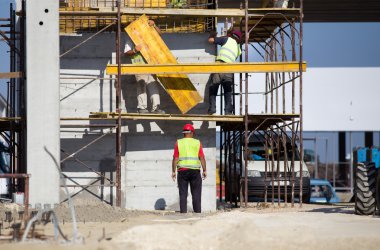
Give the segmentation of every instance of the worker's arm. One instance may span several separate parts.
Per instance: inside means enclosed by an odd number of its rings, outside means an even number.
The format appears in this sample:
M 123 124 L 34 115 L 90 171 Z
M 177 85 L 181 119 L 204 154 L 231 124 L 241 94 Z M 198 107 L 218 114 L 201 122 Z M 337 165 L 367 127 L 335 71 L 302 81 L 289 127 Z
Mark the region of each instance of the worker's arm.
M 172 165 L 172 178 L 174 182 L 176 178 L 176 170 L 179 159 L 178 157 L 173 156 Z
M 156 26 L 154 21 L 153 20 L 149 20 L 148 22 L 149 26 L 153 26 L 158 33 L 161 34 L 161 31 L 158 26 Z
M 173 158 L 172 163 L 172 178 L 174 182 L 176 178 L 176 173 L 177 167 L 179 160 L 179 159 L 178 142 L 176 141 L 174 148 Z
M 209 36 L 208 41 L 209 43 L 214 44 L 215 42 L 215 38 L 217 34 L 217 32 L 215 31 L 211 31 Z
M 139 53 L 142 47 L 141 45 L 138 45 L 133 48 L 134 49 L 129 50 L 123 54 L 126 56 L 133 56 L 138 53 Z
M 213 35 L 217 33 L 212 33 L 214 34 L 210 34 L 210 36 L 208 40 L 210 44 L 211 43 L 217 45 L 223 46 L 223 45 L 227 43 L 228 37 L 217 37 Z
M 206 166 L 206 162 L 204 156 L 200 157 L 199 158 L 202 166 L 203 172 L 203 178 L 204 180 L 207 176 Z
M 205 179 L 207 177 L 206 164 L 205 158 L 203 150 L 203 147 L 201 143 L 200 146 L 198 156 L 199 160 L 200 160 L 203 171 L 203 179 Z

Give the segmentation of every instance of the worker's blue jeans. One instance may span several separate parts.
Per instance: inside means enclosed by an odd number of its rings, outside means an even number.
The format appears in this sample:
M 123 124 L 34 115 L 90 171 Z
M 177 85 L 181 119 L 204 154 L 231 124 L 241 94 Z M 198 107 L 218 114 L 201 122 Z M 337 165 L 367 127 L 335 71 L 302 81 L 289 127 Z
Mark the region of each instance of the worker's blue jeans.
M 216 113 L 216 97 L 218 93 L 219 87 L 219 85 L 222 85 L 224 93 L 225 109 L 225 114 L 232 114 L 233 112 L 232 98 L 233 82 L 233 74 L 231 73 L 214 73 L 210 75 L 209 88 L 209 106 L 208 113 L 211 114 Z
M 190 170 L 186 170 L 178 171 L 178 176 L 177 178 L 179 191 L 180 201 L 180 213 L 187 213 L 187 205 L 188 187 L 190 183 L 190 188 L 192 197 L 192 201 L 193 209 L 195 213 L 201 213 L 201 202 L 202 184 L 202 180 L 200 170 L 188 169 Z

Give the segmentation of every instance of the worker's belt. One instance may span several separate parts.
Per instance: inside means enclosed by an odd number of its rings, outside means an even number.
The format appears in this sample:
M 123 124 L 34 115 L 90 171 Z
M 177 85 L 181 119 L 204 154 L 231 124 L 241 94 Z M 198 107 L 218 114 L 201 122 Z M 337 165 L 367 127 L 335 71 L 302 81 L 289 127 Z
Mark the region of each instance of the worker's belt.
M 178 163 L 177 168 L 181 168 L 196 169 L 200 169 L 201 167 L 201 165 L 185 164 L 179 164 Z

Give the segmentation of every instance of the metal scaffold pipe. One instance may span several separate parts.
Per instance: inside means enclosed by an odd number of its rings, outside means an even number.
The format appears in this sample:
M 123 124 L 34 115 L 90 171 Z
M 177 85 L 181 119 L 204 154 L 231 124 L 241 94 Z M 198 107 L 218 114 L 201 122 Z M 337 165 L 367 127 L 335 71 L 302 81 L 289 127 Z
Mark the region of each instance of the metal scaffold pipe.
M 300 149 L 299 147 L 300 153 L 300 199 L 300 207 L 302 207 L 303 189 L 303 133 L 303 103 L 302 105 L 303 97 L 302 93 L 303 91 L 303 74 L 301 70 L 300 72 L 299 89 L 299 104 L 300 112 L 299 110 L 300 116 L 300 134 L 299 141 Z M 299 57 L 300 65 L 303 59 L 303 8 L 303 0 L 300 0 L 300 42 L 299 47 L 300 53 Z
M 120 4 L 121 6 L 120 0 L 117 0 L 116 4 L 117 4 L 117 22 L 116 45 L 116 62 L 118 66 L 116 90 L 116 111 L 118 114 L 117 118 L 116 137 L 116 188 L 117 186 L 116 193 L 116 206 L 121 208 L 121 107 L 120 109 L 121 103 L 121 59 L 120 61 L 121 53 L 120 45 L 121 33 L 121 23 Z
M 244 196 L 245 203 L 245 207 L 249 206 L 247 205 L 248 200 L 248 167 L 247 169 L 248 161 L 248 73 L 245 73 L 245 119 L 244 124 L 245 122 L 244 145 L 245 153 L 244 157 L 245 165 L 244 163 L 245 169 L 244 175 L 245 197 Z M 249 34 L 250 36 L 248 29 L 248 0 L 245 0 L 245 62 L 248 62 L 248 56 Z

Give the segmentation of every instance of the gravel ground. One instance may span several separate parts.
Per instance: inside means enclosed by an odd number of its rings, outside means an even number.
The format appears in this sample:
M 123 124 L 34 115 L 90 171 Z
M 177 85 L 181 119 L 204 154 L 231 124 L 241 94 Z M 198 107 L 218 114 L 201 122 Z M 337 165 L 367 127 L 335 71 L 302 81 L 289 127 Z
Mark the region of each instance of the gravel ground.
M 104 203 L 96 201 L 83 201 L 75 204 L 78 220 L 78 229 L 81 239 L 81 243 L 73 244 L 59 244 L 52 241 L 53 233 L 53 225 L 39 226 L 48 240 L 42 241 L 28 241 L 27 246 L 30 250 L 39 249 L 89 249 L 107 250 L 130 249 L 219 249 L 223 250 L 232 249 L 352 249 L 378 249 L 380 244 L 380 218 L 373 216 L 358 216 L 354 214 L 352 205 L 313 205 L 305 204 L 301 209 L 296 203 L 294 208 L 282 204 L 281 207 L 252 203 L 246 208 L 226 210 L 208 214 L 188 214 L 184 215 L 170 211 L 150 212 L 126 210 L 112 207 Z M 66 205 L 61 205 L 55 209 L 60 221 L 64 218 L 65 222 L 60 225 L 68 238 L 72 238 L 73 224 L 66 221 L 70 221 L 69 211 Z M 25 249 L 26 244 L 8 243 L 3 240 L 0 244 L 0 249 Z

